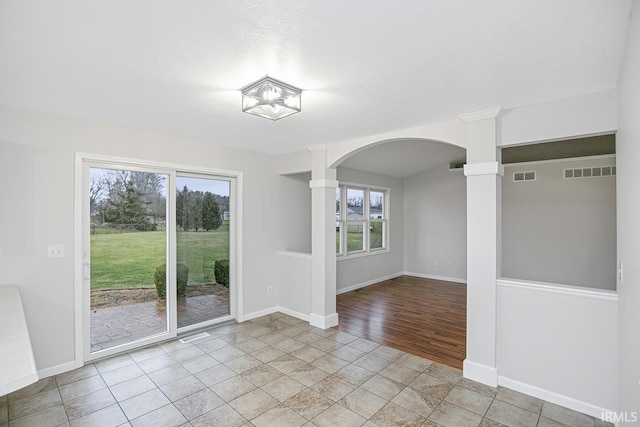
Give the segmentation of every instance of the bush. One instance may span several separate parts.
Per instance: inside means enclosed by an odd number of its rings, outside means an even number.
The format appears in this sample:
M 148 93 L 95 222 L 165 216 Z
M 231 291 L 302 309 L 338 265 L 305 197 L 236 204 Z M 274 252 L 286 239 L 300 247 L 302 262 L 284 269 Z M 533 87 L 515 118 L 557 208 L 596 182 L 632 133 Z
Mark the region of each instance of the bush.
M 165 298 L 166 294 L 166 263 L 156 268 L 154 275 L 154 280 L 157 292 L 159 298 Z M 186 264 L 177 264 L 177 297 L 185 296 L 189 273 L 189 270 Z
M 216 260 L 214 264 L 214 271 L 215 279 L 216 283 L 221 284 L 228 287 L 229 285 L 229 261 L 227 258 L 222 260 Z

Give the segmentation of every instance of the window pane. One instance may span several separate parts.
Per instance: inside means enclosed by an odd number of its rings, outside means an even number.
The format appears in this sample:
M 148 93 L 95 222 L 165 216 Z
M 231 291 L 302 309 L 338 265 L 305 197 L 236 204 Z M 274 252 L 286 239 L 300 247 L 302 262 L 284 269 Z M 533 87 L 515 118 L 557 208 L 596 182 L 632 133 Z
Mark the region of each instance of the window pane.
M 376 191 L 370 191 L 370 208 L 369 219 L 384 219 L 384 193 Z
M 384 236 L 385 231 L 386 227 L 384 222 L 378 221 L 370 221 L 370 236 L 369 240 L 370 244 L 370 249 L 379 249 L 385 247 Z
M 364 190 L 348 188 L 347 191 L 347 210 L 346 214 L 348 220 L 360 220 L 364 218 Z
M 340 236 L 340 223 L 336 221 L 336 254 L 341 254 L 342 252 L 340 246 L 341 239 Z
M 360 251 L 364 250 L 364 239 L 363 239 L 365 224 L 364 222 L 349 222 L 347 225 L 347 251 L 349 252 Z
M 341 196 L 340 198 L 341 192 L 339 187 L 337 188 L 336 189 L 336 220 L 339 220 L 340 218 Z

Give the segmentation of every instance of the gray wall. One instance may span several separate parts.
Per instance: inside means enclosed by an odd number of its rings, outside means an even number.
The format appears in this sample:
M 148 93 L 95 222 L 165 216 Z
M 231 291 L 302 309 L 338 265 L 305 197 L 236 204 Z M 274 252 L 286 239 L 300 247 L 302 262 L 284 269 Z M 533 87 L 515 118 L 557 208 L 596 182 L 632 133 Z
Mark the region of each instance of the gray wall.
M 299 252 L 307 253 L 311 254 L 311 191 L 308 174 L 298 174 L 300 175 L 283 176 L 279 176 L 280 198 L 276 208 L 283 224 L 279 232 L 280 239 L 279 250 Z
M 578 179 L 563 179 L 563 169 L 615 164 L 615 158 L 594 158 L 571 161 L 560 161 L 532 164 L 506 165 L 502 186 L 502 276 L 504 277 L 614 290 L 616 285 L 616 177 L 598 177 Z M 513 182 L 513 172 L 536 171 L 536 181 Z
M 404 186 L 405 222 L 404 243 L 405 253 L 404 270 L 412 274 L 449 278 L 462 281 L 466 281 L 466 179 L 462 171 L 449 171 L 446 164 L 405 179 Z
M 338 258 L 337 265 L 337 291 L 346 288 L 389 276 L 401 273 L 403 269 L 404 247 L 403 243 L 404 223 L 403 180 L 383 175 L 338 167 L 337 172 L 338 181 L 390 188 L 390 196 L 389 205 L 390 209 L 389 220 L 389 230 L 390 252 L 383 252 L 357 258 L 343 259 Z

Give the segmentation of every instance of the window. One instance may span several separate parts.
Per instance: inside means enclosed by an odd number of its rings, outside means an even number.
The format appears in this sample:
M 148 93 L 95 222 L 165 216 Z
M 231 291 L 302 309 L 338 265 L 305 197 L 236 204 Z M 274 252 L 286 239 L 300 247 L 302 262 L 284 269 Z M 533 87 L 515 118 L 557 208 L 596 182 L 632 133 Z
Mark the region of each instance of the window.
M 364 255 L 377 251 L 387 250 L 388 217 L 387 205 L 389 189 L 369 188 L 363 185 L 351 184 L 341 184 L 336 191 L 336 254 L 346 256 L 357 254 Z

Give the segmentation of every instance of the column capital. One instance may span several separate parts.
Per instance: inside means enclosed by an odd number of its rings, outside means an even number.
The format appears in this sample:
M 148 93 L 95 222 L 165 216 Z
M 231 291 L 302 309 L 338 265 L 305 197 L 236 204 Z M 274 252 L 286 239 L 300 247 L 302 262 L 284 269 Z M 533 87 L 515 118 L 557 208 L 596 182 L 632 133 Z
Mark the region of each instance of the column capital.
M 340 183 L 336 180 L 328 179 L 315 179 L 309 181 L 309 186 L 311 189 L 318 188 L 331 188 L 333 189 L 338 188 L 339 184 Z
M 504 166 L 498 162 L 484 162 L 480 163 L 464 164 L 464 176 L 490 175 L 495 175 L 504 176 Z
M 502 107 L 497 107 L 495 108 L 489 109 L 475 112 L 458 115 L 459 119 L 466 123 L 491 118 L 497 118 L 500 114 L 502 110 Z

